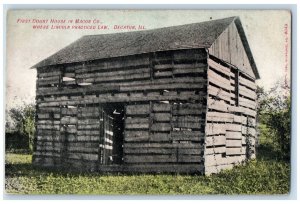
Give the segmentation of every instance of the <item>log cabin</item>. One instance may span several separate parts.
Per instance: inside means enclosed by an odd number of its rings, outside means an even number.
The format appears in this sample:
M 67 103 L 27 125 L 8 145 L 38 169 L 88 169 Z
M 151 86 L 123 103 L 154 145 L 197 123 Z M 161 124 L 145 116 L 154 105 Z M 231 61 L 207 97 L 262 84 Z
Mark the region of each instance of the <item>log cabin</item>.
M 34 143 L 33 165 L 38 166 L 83 171 L 149 173 L 196 173 L 208 175 L 232 167 L 255 157 L 257 104 L 256 85 L 255 81 L 260 77 L 239 16 L 222 19 L 143 31 L 84 36 L 56 53 L 33 66 L 37 71 L 36 94 L 36 133 Z

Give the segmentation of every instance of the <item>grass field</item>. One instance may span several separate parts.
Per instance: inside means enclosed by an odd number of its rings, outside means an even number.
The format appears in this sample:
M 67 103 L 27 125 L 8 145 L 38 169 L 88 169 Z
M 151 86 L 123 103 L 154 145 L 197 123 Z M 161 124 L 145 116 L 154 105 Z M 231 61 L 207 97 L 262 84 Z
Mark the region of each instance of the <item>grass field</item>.
M 6 193 L 15 194 L 86 194 L 109 195 L 150 195 L 179 195 L 192 194 L 196 195 L 211 194 L 286 194 L 289 192 L 290 180 L 290 165 L 286 162 L 274 160 L 271 155 L 257 158 L 257 160 L 251 161 L 247 165 L 236 167 L 233 170 L 225 171 L 217 175 L 208 176 L 194 175 L 170 175 L 166 174 L 154 175 L 102 175 L 95 173 L 83 174 L 52 172 L 39 169 L 34 169 L 31 165 L 31 155 L 25 154 L 7 153 L 5 158 L 6 162 L 5 168 L 6 174 L 5 183 Z M 268 148 L 263 150 L 268 152 Z

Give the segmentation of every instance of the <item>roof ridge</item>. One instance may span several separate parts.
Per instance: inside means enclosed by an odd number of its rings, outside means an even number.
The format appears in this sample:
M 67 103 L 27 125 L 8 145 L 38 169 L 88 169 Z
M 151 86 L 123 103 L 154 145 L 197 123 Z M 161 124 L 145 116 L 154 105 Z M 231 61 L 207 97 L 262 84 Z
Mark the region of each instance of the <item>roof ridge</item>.
M 146 31 L 152 32 L 158 30 L 169 28 L 174 28 L 183 26 L 187 26 L 199 24 L 212 22 L 221 21 L 225 20 L 230 19 L 232 18 L 232 22 L 233 21 L 239 18 L 238 16 L 232 16 L 230 17 L 219 19 L 210 20 L 206 21 L 190 23 L 186 24 L 182 24 L 169 26 L 156 28 L 144 30 L 132 31 L 124 32 L 120 32 L 110 33 L 98 34 L 84 35 L 80 38 L 84 37 L 93 36 L 98 36 L 111 35 L 129 33 L 144 32 L 148 32 Z

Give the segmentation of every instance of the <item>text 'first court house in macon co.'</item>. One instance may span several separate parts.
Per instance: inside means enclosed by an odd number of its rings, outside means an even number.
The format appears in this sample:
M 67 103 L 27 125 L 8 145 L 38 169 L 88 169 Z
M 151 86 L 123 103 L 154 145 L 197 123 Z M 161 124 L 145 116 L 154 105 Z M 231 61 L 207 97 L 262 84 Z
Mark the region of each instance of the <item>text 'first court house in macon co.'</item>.
M 33 165 L 83 171 L 116 172 L 140 172 L 195 173 L 206 174 L 217 173 L 221 170 L 230 168 L 246 160 L 255 158 L 257 102 L 255 79 L 259 79 L 259 74 L 240 20 L 237 16 L 223 19 L 151 30 L 109 34 L 84 36 L 46 59 L 33 66 L 37 69 L 36 112 L 36 131 L 33 160 Z

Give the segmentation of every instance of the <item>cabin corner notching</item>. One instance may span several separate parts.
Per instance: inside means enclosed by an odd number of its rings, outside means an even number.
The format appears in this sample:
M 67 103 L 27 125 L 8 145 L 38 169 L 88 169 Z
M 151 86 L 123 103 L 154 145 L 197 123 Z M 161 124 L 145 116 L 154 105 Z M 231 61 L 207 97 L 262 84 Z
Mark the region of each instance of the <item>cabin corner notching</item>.
M 89 36 L 84 36 L 55 54 L 35 65 L 38 73 L 37 78 L 36 105 L 37 109 L 36 132 L 33 160 L 33 165 L 58 168 L 106 172 L 154 172 L 199 173 L 206 174 L 217 173 L 223 169 L 227 169 L 248 159 L 255 158 L 256 124 L 256 86 L 255 81 L 259 75 L 240 21 L 238 16 L 224 19 L 145 31 Z

